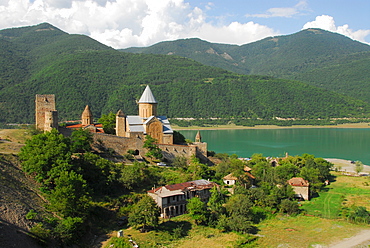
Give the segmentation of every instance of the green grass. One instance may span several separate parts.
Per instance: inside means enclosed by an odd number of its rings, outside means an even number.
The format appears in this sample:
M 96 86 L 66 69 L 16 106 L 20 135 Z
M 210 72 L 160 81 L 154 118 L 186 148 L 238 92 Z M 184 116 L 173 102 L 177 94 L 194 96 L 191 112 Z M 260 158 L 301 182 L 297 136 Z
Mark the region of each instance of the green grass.
M 330 219 L 334 219 L 341 218 L 340 214 L 343 207 L 350 207 L 353 205 L 367 207 L 365 208 L 370 209 L 370 186 L 367 186 L 370 182 L 367 177 L 350 177 L 342 175 L 339 173 L 335 173 L 336 179 L 332 184 L 327 186 L 319 193 L 319 197 L 315 197 L 309 201 L 302 202 L 302 209 L 306 211 L 307 214 Z
M 334 191 L 334 190 L 330 188 L 328 192 L 321 192 L 319 197 L 311 199 L 311 201 L 303 203 L 302 209 L 305 210 L 308 215 L 312 215 L 325 218 L 333 219 L 338 218 L 341 211 L 344 194 L 339 193 Z
M 257 247 L 263 247 L 267 248 L 272 247 L 317 247 L 317 245 L 322 245 L 326 247 L 331 244 L 339 241 L 345 238 L 348 238 L 356 234 L 366 227 L 349 223 L 342 220 L 332 220 L 309 216 L 300 215 L 296 217 L 282 216 L 278 216 L 273 219 L 263 221 L 258 227 L 261 231 L 259 233 L 262 237 L 257 240 Z
M 160 225 L 158 229 L 145 233 L 141 233 L 137 230 L 131 228 L 123 229 L 125 237 L 129 235 L 138 243 L 141 248 L 165 247 L 169 248 L 174 247 L 178 248 L 207 247 L 220 247 L 238 247 L 238 242 L 246 239 L 245 235 L 242 235 L 231 232 L 232 233 L 225 233 L 217 229 L 209 227 L 195 225 L 193 220 L 187 215 L 183 215 L 170 219 L 172 220 L 165 220 Z M 177 237 L 174 230 L 180 226 L 182 230 L 182 237 Z M 114 243 L 111 238 L 107 243 L 103 244 L 103 247 L 107 248 L 110 244 Z M 112 237 L 116 237 L 116 232 L 112 232 Z

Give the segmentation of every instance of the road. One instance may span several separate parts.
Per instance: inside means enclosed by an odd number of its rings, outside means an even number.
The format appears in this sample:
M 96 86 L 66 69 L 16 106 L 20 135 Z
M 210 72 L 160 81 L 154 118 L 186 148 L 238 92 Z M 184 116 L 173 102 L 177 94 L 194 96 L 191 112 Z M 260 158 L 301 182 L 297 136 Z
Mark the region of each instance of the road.
M 347 238 L 337 243 L 330 246 L 328 247 L 331 248 L 351 248 L 355 247 L 359 245 L 364 245 L 360 247 L 368 247 L 369 244 L 370 246 L 370 231 L 368 228 L 367 230 L 363 230 L 356 235 L 350 238 Z

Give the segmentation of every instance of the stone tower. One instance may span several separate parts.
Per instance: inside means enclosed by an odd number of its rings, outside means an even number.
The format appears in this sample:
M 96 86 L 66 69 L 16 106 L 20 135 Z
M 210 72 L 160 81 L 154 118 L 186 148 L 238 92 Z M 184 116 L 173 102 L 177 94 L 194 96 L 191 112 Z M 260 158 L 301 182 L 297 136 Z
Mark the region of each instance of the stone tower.
M 202 142 L 201 139 L 202 139 L 201 136 L 200 131 L 198 131 L 195 137 L 195 142 L 193 144 L 197 146 L 197 156 L 199 157 L 203 157 L 201 156 L 207 157 L 207 148 L 208 150 L 207 144 L 206 142 Z
M 81 121 L 83 126 L 90 125 L 94 124 L 93 123 L 93 116 L 91 111 L 88 105 L 87 104 L 83 112 L 81 117 Z
M 200 131 L 198 131 L 195 137 L 195 142 L 201 142 L 201 136 Z
M 58 115 L 57 111 L 46 111 L 45 114 L 45 118 L 44 131 L 50 131 L 54 128 L 58 129 Z
M 157 116 L 157 101 L 156 101 L 150 88 L 149 85 L 147 85 L 138 103 L 139 105 L 139 116 L 143 118 L 148 118 L 151 116 Z
M 55 105 L 55 96 L 54 94 L 42 95 L 37 94 L 36 96 L 35 103 L 35 112 L 36 124 L 36 128 L 40 130 L 49 131 L 53 128 L 58 128 L 58 116 Z
M 116 135 L 122 137 L 126 137 L 126 133 L 127 129 L 126 124 L 126 115 L 121 111 L 123 110 L 119 110 L 116 115 Z

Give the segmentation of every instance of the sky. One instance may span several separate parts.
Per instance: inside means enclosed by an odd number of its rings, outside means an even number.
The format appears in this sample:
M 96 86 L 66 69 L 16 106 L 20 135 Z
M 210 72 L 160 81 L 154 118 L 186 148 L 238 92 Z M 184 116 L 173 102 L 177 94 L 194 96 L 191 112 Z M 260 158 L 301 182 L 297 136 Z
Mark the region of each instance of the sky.
M 149 46 L 162 41 L 196 37 L 210 42 L 242 45 L 268 37 L 295 33 L 308 28 L 319 28 L 342 34 L 364 43 L 370 44 L 370 0 L 207 0 L 45 0 L 0 0 L 0 29 L 35 25 L 40 23 L 47 22 L 70 34 L 84 34 L 104 44 L 117 49 L 121 48 Z

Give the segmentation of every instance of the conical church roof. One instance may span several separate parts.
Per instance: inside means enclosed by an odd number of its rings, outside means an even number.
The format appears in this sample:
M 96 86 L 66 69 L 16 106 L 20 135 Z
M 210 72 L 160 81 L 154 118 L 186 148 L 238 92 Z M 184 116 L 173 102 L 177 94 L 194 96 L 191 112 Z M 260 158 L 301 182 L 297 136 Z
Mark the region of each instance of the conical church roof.
M 150 85 L 147 85 L 138 103 L 157 103 L 157 102 L 154 97 L 154 96 L 149 86 Z
M 92 117 L 92 113 L 88 105 L 87 104 L 82 114 L 82 116 L 88 117 Z

